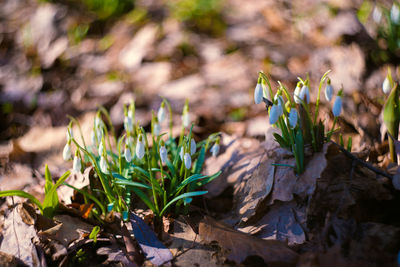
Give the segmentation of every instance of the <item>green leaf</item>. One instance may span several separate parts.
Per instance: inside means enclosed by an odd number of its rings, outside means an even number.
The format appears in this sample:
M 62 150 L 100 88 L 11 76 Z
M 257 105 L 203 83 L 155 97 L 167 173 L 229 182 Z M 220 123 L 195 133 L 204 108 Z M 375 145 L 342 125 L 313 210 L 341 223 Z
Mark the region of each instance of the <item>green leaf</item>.
M 150 208 L 157 216 L 157 211 L 154 205 L 148 196 L 143 192 L 139 189 L 134 187 L 132 187 L 132 191 L 145 203 L 148 208 Z
M 165 206 L 160 213 L 159 217 L 160 216 L 161 217 L 168 208 L 171 205 L 175 202 L 181 199 L 186 198 L 190 198 L 190 197 L 203 195 L 208 193 L 208 191 L 194 191 L 196 192 L 191 192 L 185 193 L 181 195 L 176 197 L 166 204 Z
M 176 188 L 172 194 L 174 194 L 182 189 L 187 185 L 191 183 L 205 178 L 209 176 L 199 174 L 195 174 L 191 176 L 182 181 Z
M 7 190 L 5 191 L 0 191 L 0 197 L 14 196 L 23 197 L 28 199 L 37 206 L 40 210 L 43 215 L 43 207 L 39 200 L 37 198 L 30 194 L 20 190 Z
M 45 166 L 45 195 L 50 191 L 53 186 L 53 183 L 50 171 L 49 170 L 47 163 Z
M 52 186 L 45 196 L 43 203 L 43 215 L 47 217 L 52 218 L 56 209 L 57 209 L 59 202 L 59 201 L 56 189 L 67 179 L 71 171 L 67 171 L 59 178 L 55 185 Z
M 169 170 L 170 171 L 172 176 L 174 177 L 176 174 L 176 170 L 173 164 L 167 159 L 166 163 Z
M 200 173 L 204 163 L 205 159 L 205 148 L 206 147 L 202 146 L 198 157 L 195 164 L 194 169 L 194 173 L 198 174 L 199 173 Z
M 69 184 L 64 182 L 63 185 L 67 186 L 71 188 L 80 193 L 91 200 L 96 204 L 98 205 L 101 210 L 103 215 L 106 215 L 106 210 L 104 205 L 95 197 L 91 194 L 90 194 L 83 190 L 77 188 Z M 105 192 L 101 190 L 97 190 L 100 191 L 100 192 L 105 194 Z
M 98 242 L 97 241 L 97 236 L 100 231 L 100 227 L 99 226 L 95 226 L 92 230 L 89 236 L 89 239 L 93 239 L 94 243 Z
M 123 185 L 133 187 L 137 187 L 149 189 L 152 189 L 152 187 L 148 185 L 142 183 L 136 182 L 125 180 L 117 180 L 115 183 L 119 185 Z
M 352 146 L 352 138 L 351 135 L 348 139 L 347 147 L 347 151 L 351 152 Z
M 287 144 L 285 139 L 277 133 L 273 133 L 274 139 L 275 137 L 276 143 L 277 141 L 282 148 L 286 148 L 289 147 L 288 144 Z
M 393 88 L 384 106 L 383 119 L 384 122 L 387 128 L 389 133 L 396 139 L 398 138 L 398 131 L 400 119 L 400 115 L 399 94 L 399 90 L 397 85 L 395 85 L 394 90 Z M 396 162 L 397 161 L 397 157 L 395 151 L 393 142 L 390 138 L 389 141 L 390 155 L 392 162 Z
M 210 183 L 210 182 L 218 177 L 218 176 L 223 172 L 219 171 L 218 172 L 212 175 L 207 178 L 201 180 L 200 182 L 196 183 L 196 187 L 193 187 L 194 184 L 191 184 L 190 186 L 190 190 L 194 190 L 201 187 L 206 184 Z

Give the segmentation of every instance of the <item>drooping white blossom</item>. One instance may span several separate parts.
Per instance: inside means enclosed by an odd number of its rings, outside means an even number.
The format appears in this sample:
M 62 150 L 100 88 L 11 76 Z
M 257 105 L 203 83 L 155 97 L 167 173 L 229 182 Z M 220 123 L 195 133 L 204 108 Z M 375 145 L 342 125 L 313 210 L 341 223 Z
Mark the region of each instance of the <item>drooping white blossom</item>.
M 166 150 L 165 146 L 161 146 L 159 151 L 160 155 L 160 158 L 163 164 L 165 164 L 167 160 L 167 148 Z
M 389 94 L 391 90 L 389 78 L 386 76 L 382 85 L 383 92 L 386 94 Z
M 63 153 L 63 159 L 66 161 L 70 160 L 72 157 L 71 151 L 71 147 L 69 143 L 68 143 L 64 146 Z
M 189 153 L 185 153 L 184 158 L 184 162 L 186 169 L 190 169 L 191 165 L 192 161 L 191 163 L 191 157 Z
M 214 158 L 215 157 L 218 155 L 220 149 L 220 145 L 216 143 L 215 143 L 210 150 Z
M 332 110 L 333 115 L 336 117 L 340 116 L 342 107 L 342 101 L 341 96 L 336 96 L 336 97 Z
M 196 143 L 194 139 L 192 137 L 190 147 L 190 155 L 191 155 L 195 154 L 196 150 Z
M 261 83 L 257 83 L 257 84 L 254 91 L 254 98 L 255 104 L 260 104 L 262 102 L 263 98 L 263 90 L 262 85 Z

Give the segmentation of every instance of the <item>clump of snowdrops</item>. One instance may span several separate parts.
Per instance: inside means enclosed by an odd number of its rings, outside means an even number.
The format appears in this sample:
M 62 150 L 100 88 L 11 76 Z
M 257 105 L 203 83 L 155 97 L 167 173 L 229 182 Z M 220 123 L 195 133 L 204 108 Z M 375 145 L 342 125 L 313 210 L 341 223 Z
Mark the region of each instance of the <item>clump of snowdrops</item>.
M 300 79 L 292 95 L 281 82 L 278 82 L 278 87 L 274 95 L 271 84 L 267 75 L 262 72 L 259 73 L 258 81 L 255 89 L 254 98 L 256 104 L 265 102 L 269 116 L 269 123 L 279 128 L 282 134 L 274 133 L 274 138 L 280 145 L 283 148 L 289 149 L 293 154 L 296 162 L 295 166 L 288 165 L 295 169 L 296 173 L 300 174 L 304 172 L 305 162 L 304 150 L 306 145 L 311 145 L 313 152 L 321 151 L 323 144 L 331 139 L 333 133 L 337 131 L 335 127 L 342 110 L 342 99 L 343 89 L 339 90 L 333 103 L 332 110 L 334 120 L 330 130 L 325 132 L 324 122 L 318 119 L 322 87 L 325 85 L 325 97 L 328 102 L 332 102 L 334 91 L 328 76 L 329 70 L 321 77 L 317 93 L 317 97 L 314 110 L 310 102 L 310 82 L 308 76 L 306 80 Z M 348 139 L 347 150 L 351 150 L 351 138 Z M 344 146 L 343 138 L 340 136 L 341 145 Z
M 394 82 L 390 69 L 388 69 L 387 75 L 384 80 L 382 86 L 383 92 L 388 96 L 386 100 L 384 105 L 383 116 L 383 120 L 385 125 L 387 129 L 388 134 L 391 135 L 391 138 L 388 138 L 389 144 L 390 156 L 391 162 L 397 162 L 397 157 L 395 149 L 394 140 L 392 139 L 398 139 L 399 128 L 400 120 L 400 110 L 399 91 L 398 84 Z
M 64 148 L 63 155 L 65 160 L 73 160 L 73 170 L 80 173 L 85 166 L 93 166 L 95 173 L 95 181 L 91 181 L 90 187 L 80 190 L 67 184 L 84 195 L 85 201 L 94 203 L 95 207 L 91 212 L 97 217 L 103 217 L 112 211 L 121 213 L 123 219 L 127 221 L 133 195 L 144 202 L 153 212 L 156 218 L 160 219 L 167 214 L 178 214 L 185 212 L 193 197 L 208 193 L 200 188 L 216 178 L 220 172 L 210 176 L 202 175 L 201 172 L 208 150 L 214 157 L 218 155 L 220 138 L 218 133 L 212 134 L 205 140 L 199 141 L 194 139 L 189 111 L 188 100 L 184 106 L 182 116 L 182 125 L 179 137 L 174 138 L 172 133 L 173 125 L 171 105 L 164 98 L 158 111 L 152 112 L 151 131 L 147 133 L 135 117 L 135 105 L 132 101 L 129 106 L 124 106 L 124 133 L 118 138 L 107 110 L 100 108 L 95 117 L 90 144 L 85 141 L 81 132 L 82 144 L 76 140 L 72 132 L 72 124 L 77 124 L 80 131 L 79 122 L 72 117 L 67 132 L 67 142 Z M 167 132 L 162 126 L 169 120 Z M 71 153 L 74 145 L 75 152 Z

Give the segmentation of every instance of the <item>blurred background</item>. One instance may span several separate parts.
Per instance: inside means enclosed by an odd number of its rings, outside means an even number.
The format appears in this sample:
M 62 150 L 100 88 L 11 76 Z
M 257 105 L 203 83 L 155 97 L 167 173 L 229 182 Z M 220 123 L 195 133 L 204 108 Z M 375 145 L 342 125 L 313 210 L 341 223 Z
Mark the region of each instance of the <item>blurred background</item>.
M 339 122 L 345 134 L 352 135 L 355 150 L 374 145 L 380 140 L 381 111 L 384 99 L 381 87 L 388 68 L 396 75 L 400 55 L 400 14 L 398 4 L 391 1 L 306 0 L 280 1 L 204 0 L 2 0 L 0 5 L 0 138 L 2 145 L 0 156 L 2 166 L 14 159 L 34 167 L 42 166 L 43 158 L 38 159 L 39 154 L 54 162 L 53 169 L 63 168 L 60 151 L 65 143 L 65 127 L 69 121 L 67 114 L 74 116 L 82 121 L 101 104 L 110 110 L 114 124 L 121 128 L 123 117 L 122 105 L 135 98 L 140 124 L 149 128 L 151 116 L 150 110 L 157 110 L 163 97 L 169 99 L 176 114 L 181 112 L 185 99 L 189 99 L 192 118 L 199 125 L 193 130 L 198 137 L 217 131 L 264 140 L 269 126 L 264 105 L 254 105 L 253 94 L 258 76 L 258 71 L 262 70 L 270 76 L 275 88 L 280 80 L 293 92 L 298 76 L 305 78 L 307 72 L 311 79 L 311 99 L 315 101 L 318 82 L 323 73 L 330 69 L 332 84 L 336 92 L 344 87 L 344 114 Z M 323 118 L 327 124 L 332 123 L 331 104 L 324 101 Z

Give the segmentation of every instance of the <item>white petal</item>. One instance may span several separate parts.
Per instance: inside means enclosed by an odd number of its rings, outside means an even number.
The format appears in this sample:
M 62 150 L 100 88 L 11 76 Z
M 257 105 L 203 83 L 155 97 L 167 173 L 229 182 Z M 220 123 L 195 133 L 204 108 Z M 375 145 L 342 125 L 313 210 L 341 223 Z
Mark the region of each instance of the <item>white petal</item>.
M 336 117 L 340 116 L 341 112 L 342 105 L 342 101 L 340 96 L 337 96 L 334 103 L 332 110 L 333 115 Z
M 190 169 L 191 165 L 191 155 L 190 157 L 189 153 L 185 153 L 184 158 L 184 162 L 186 169 Z
M 81 161 L 79 157 L 77 156 L 75 156 L 73 162 L 73 170 L 76 172 L 81 172 Z
M 63 151 L 63 158 L 65 161 L 70 160 L 72 156 L 71 153 L 71 148 L 69 144 L 67 143 L 64 148 Z
M 309 104 L 310 100 L 309 88 L 308 87 L 304 85 L 301 89 L 300 94 L 300 98 L 305 102 L 308 104 Z
M 104 157 L 102 156 L 101 155 L 100 162 L 100 170 L 104 173 L 108 174 L 108 168 L 107 163 Z
M 390 83 L 388 77 L 386 77 L 383 83 L 382 87 L 383 91 L 385 94 L 389 94 L 391 90 L 390 85 Z
M 143 141 L 139 141 L 139 139 L 136 145 L 136 156 L 140 159 L 142 159 L 144 157 L 145 151 L 144 145 Z
M 278 121 L 279 117 L 279 107 L 277 105 L 273 105 L 270 110 L 269 119 L 269 121 L 271 125 L 276 123 Z
M 129 162 L 131 162 L 132 158 L 131 152 L 129 148 L 125 148 L 124 156 L 126 161 Z
M 220 148 L 219 144 L 214 144 L 212 148 L 211 147 L 211 152 L 214 157 L 216 157 L 218 155 Z
M 189 113 L 184 113 L 186 114 L 182 115 L 182 121 L 183 125 L 185 128 L 189 127 L 190 123 L 190 117 Z
M 292 129 L 296 127 L 297 125 L 298 119 L 298 115 L 296 109 L 291 109 L 290 113 L 289 114 L 289 123 Z
M 154 134 L 155 136 L 159 136 L 161 131 L 161 128 L 159 123 L 154 123 L 153 128 Z
M 104 150 L 104 147 L 103 140 L 102 140 L 99 145 L 98 150 L 99 155 L 103 155 L 102 154 Z
M 295 103 L 299 104 L 301 103 L 300 98 L 299 100 L 301 88 L 298 86 L 296 86 L 294 93 L 294 97 Z
M 164 107 L 160 107 L 158 111 L 157 116 L 158 120 L 160 123 L 164 121 L 165 117 L 165 109 Z
M 255 88 L 254 94 L 254 98 L 255 104 L 260 104 L 262 102 L 263 98 L 263 89 L 261 84 L 259 83 L 258 82 Z
M 183 162 L 184 149 L 182 146 L 179 154 L 180 156 L 180 158 Z
M 163 164 L 167 161 L 167 151 L 165 147 L 166 146 L 161 146 L 160 149 L 160 157 Z
M 127 115 L 124 119 L 124 127 L 127 132 L 130 131 L 128 132 L 133 132 L 133 125 L 132 118 L 128 116 Z
M 333 88 L 329 83 L 325 88 L 325 97 L 327 101 L 331 101 L 333 93 Z
M 192 137 L 191 141 L 190 150 L 190 155 L 191 155 L 195 154 L 196 150 L 196 143 L 194 139 Z

